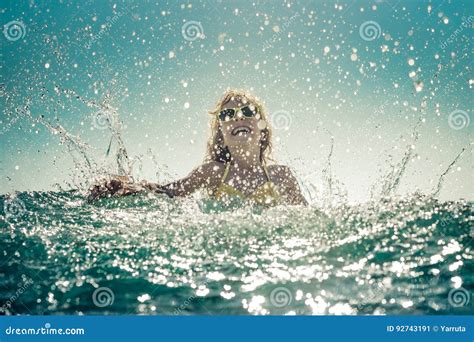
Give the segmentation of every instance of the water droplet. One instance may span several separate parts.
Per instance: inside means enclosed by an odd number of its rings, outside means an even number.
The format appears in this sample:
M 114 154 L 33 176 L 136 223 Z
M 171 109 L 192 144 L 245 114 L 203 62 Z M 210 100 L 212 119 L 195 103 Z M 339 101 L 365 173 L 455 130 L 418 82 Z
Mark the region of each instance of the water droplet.
M 423 87 L 424 85 L 422 81 L 417 81 L 416 83 L 415 81 L 414 87 L 415 85 L 415 89 L 417 92 L 421 92 L 423 89 Z

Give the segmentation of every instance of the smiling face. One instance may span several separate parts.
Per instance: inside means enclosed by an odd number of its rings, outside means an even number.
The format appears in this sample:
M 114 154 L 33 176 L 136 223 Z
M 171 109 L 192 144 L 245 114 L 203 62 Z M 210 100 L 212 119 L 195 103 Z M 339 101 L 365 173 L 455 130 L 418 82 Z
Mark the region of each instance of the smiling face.
M 207 146 L 207 150 L 205 161 L 214 161 L 226 163 L 234 159 L 235 164 L 254 163 L 265 163 L 271 159 L 272 147 L 272 133 L 271 126 L 266 112 L 264 103 L 258 98 L 244 90 L 234 89 L 229 89 L 221 96 L 213 110 L 208 112 L 214 117 L 210 123 L 211 131 Z M 257 109 L 255 117 L 250 108 Z M 222 114 L 221 112 L 226 109 L 230 111 Z M 243 113 L 240 111 L 243 106 Z M 235 118 L 232 114 L 236 114 Z
M 263 120 L 261 120 L 258 114 L 252 117 L 247 117 L 243 115 L 242 111 L 239 110 L 234 118 L 225 120 L 220 122 L 225 144 L 232 153 L 232 150 L 240 149 L 251 150 L 260 148 L 261 129 L 265 128 L 265 124 Z M 222 106 L 221 110 L 240 108 L 248 105 L 252 110 L 256 110 L 256 107 L 245 98 L 233 98 Z

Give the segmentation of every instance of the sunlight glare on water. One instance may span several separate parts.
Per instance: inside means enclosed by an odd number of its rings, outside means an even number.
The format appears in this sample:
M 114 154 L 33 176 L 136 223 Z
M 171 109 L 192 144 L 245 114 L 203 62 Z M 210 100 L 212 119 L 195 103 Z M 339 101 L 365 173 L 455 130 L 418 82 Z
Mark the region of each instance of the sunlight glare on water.
M 12 217 L 2 228 L 2 259 L 7 260 L 2 277 L 5 283 L 14 282 L 16 273 L 35 279 L 35 284 L 21 299 L 32 313 L 97 313 L 106 311 L 111 313 L 292 314 L 369 314 L 450 313 L 453 309 L 448 302 L 449 288 L 471 288 L 474 276 L 464 266 L 472 262 L 472 234 L 467 227 L 472 204 L 463 201 L 444 203 L 425 197 L 393 200 L 365 205 L 325 208 L 314 205 L 307 207 L 277 207 L 264 210 L 246 206 L 232 211 L 202 212 L 203 205 L 194 199 L 174 200 L 152 195 L 103 201 L 95 205 L 84 205 L 79 194 L 70 193 L 22 193 L 17 195 L 27 206 L 21 217 Z M 114 304 L 101 309 L 91 304 L 92 294 L 98 287 L 107 287 L 114 295 Z M 7 311 L 12 313 L 18 309 L 14 306 Z

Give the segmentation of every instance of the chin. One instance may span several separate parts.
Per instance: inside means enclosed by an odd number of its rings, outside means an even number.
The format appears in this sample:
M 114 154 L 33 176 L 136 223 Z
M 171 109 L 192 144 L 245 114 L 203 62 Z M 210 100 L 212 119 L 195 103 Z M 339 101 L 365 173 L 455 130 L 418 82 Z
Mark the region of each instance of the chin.
M 237 144 L 240 145 L 245 143 L 246 144 L 250 145 L 256 142 L 256 140 L 254 137 L 246 135 L 240 135 L 242 136 L 236 135 L 238 136 L 233 136 L 229 139 L 231 142 L 232 145 L 234 142 L 237 146 Z
M 249 139 L 242 138 L 240 139 L 235 139 L 231 142 L 233 143 L 228 144 L 229 148 L 232 150 L 244 149 L 245 150 L 250 149 L 254 143 L 254 141 L 249 141 Z

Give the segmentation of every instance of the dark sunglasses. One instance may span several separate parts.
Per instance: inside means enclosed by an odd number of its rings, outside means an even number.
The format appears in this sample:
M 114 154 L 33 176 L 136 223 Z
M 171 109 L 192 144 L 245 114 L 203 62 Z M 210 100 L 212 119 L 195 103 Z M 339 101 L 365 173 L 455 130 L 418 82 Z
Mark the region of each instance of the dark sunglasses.
M 258 108 L 259 107 L 246 105 L 247 106 L 232 108 L 224 109 L 220 111 L 218 116 L 220 121 L 227 121 L 232 119 L 236 117 L 239 111 L 241 112 L 244 117 L 250 118 L 256 116 L 258 113 Z

